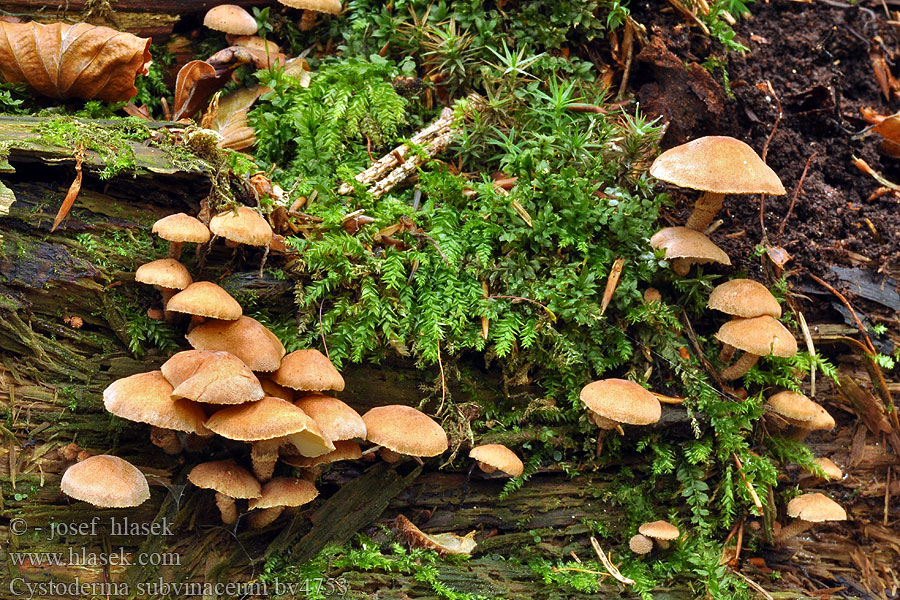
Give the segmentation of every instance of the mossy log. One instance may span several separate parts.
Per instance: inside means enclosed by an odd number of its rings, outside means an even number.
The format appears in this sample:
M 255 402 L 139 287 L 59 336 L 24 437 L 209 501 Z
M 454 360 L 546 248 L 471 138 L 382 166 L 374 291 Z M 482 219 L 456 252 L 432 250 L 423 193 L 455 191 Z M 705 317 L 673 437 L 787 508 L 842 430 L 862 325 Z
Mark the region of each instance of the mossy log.
M 133 592 L 141 581 L 256 581 L 266 557 L 274 553 L 303 562 L 327 545 L 341 543 L 403 512 L 428 532 L 478 532 L 481 556 L 468 563 L 438 563 L 441 580 L 455 589 L 497 597 L 588 597 L 545 583 L 527 567 L 502 557 L 536 552 L 557 558 L 574 549 L 586 557 L 591 526 L 619 534 L 624 520 L 603 505 L 608 476 L 598 472 L 573 478 L 551 470 L 536 473 L 526 487 L 498 501 L 504 480 L 439 469 L 438 458 L 420 467 L 410 460 L 393 465 L 357 462 L 329 470 L 320 480 L 318 501 L 260 531 L 221 526 L 212 493 L 186 485 L 186 471 L 208 455 L 168 456 L 149 442 L 149 428 L 112 417 L 103 411 L 102 390 L 114 379 L 157 368 L 168 355 L 146 343 L 133 323 L 156 299 L 132 280 L 136 266 L 165 254 L 165 246 L 149 235 L 152 221 L 180 209 L 196 213 L 214 178 L 209 163 L 164 151 L 138 139 L 127 143 L 135 161 L 125 172 L 104 181 L 97 176 L 104 163 L 96 153 L 87 152 L 83 186 L 69 217 L 56 232 L 49 228 L 74 175 L 74 150 L 41 140 L 35 119 L 0 119 L 0 136 L 5 142 L 0 182 L 16 195 L 7 216 L 0 218 L 0 401 L 6 419 L 0 426 L 0 559 L 8 569 L 6 582 L 18 577 L 35 582 L 121 582 Z M 132 510 L 98 510 L 60 495 L 60 476 L 73 461 L 72 444 L 90 453 L 113 453 L 135 463 L 151 480 L 151 500 Z M 417 404 L 438 375 L 403 361 L 384 366 L 358 366 L 346 372 L 347 392 L 341 397 L 360 408 L 389 403 Z M 258 278 L 258 264 L 231 263 L 216 270 L 208 265 L 229 262 L 233 252 L 223 249 L 208 256 L 205 276 L 219 281 L 238 298 L 265 304 L 275 313 L 294 314 L 292 283 Z M 350 586 L 349 597 L 365 597 L 373 590 L 382 590 L 380 597 L 430 598 L 434 590 L 412 575 L 342 570 Z M 466 384 L 466 396 L 485 403 L 502 401 L 505 390 L 498 373 L 476 369 L 478 376 Z M 89 563 L 100 552 L 120 552 L 122 564 L 103 566 Z M 62 564 L 48 565 L 40 556 L 22 558 L 18 552 L 62 552 Z M 171 330 L 172 349 L 187 348 L 182 331 Z M 147 527 L 155 522 L 157 535 L 122 527 L 125 521 Z M 0 599 L 19 596 L 7 586 L 0 586 Z M 601 597 L 619 595 L 617 587 L 605 584 Z M 525 430 L 515 434 L 520 441 L 539 434 Z M 557 443 L 568 444 L 562 427 Z
M 186 19 L 195 26 L 199 26 L 206 11 L 216 3 L 205 0 L 153 0 L 149 1 L 133 0 L 96 1 L 92 0 L 69 0 L 57 3 L 44 0 L 4 0 L 0 14 L 9 14 L 24 20 L 32 20 L 40 22 L 88 22 L 98 25 L 104 25 L 145 37 L 152 37 L 157 41 L 170 34 L 179 21 Z M 232 0 L 232 4 L 237 4 L 249 9 L 254 6 L 271 6 L 270 0 Z

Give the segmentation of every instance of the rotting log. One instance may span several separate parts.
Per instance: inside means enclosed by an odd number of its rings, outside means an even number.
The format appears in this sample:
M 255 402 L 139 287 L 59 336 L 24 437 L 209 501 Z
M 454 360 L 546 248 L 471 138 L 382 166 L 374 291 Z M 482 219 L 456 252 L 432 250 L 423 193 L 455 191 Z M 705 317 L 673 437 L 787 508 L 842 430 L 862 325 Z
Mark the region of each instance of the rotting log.
M 103 160 L 88 151 L 83 186 L 68 219 L 52 234 L 49 227 L 74 174 L 73 150 L 42 142 L 33 119 L 0 119 L 0 135 L 6 141 L 0 179 L 17 197 L 7 216 L 0 218 L 0 402 L 7 418 L 0 428 L 0 558 L 7 570 L 7 582 L 18 576 L 33 582 L 120 583 L 134 592 L 140 582 L 218 582 L 254 581 L 266 557 L 276 552 L 303 561 L 329 544 L 343 542 L 402 512 L 415 519 L 427 532 L 478 530 L 484 553 L 471 563 L 438 563 L 443 582 L 457 589 L 500 597 L 558 598 L 559 585 L 546 585 L 527 567 L 491 556 L 490 551 L 507 557 L 522 550 L 558 557 L 563 550 L 586 551 L 590 520 L 616 532 L 623 521 L 600 505 L 608 477 L 601 472 L 572 479 L 559 471 L 538 472 L 526 488 L 497 501 L 505 481 L 438 469 L 438 458 L 419 468 L 410 460 L 393 466 L 360 462 L 329 470 L 320 480 L 321 497 L 309 507 L 260 531 L 232 530 L 219 524 L 212 493 L 185 485 L 190 466 L 211 457 L 205 454 L 169 457 L 150 444 L 148 428 L 109 416 L 102 408 L 102 390 L 114 379 L 157 368 L 167 356 L 153 347 L 144 351 L 129 319 L 155 303 L 155 296 L 132 281 L 136 266 L 164 255 L 164 246 L 150 238 L 149 227 L 159 217 L 182 209 L 194 213 L 211 186 L 210 166 L 201 160 L 186 161 L 143 141 L 128 142 L 136 162 L 131 170 L 106 181 L 97 178 Z M 72 462 L 71 443 L 91 453 L 113 453 L 138 465 L 151 482 L 151 500 L 135 510 L 97 510 L 59 494 L 60 476 Z M 389 403 L 417 404 L 438 375 L 401 361 L 378 367 L 362 366 L 347 370 L 344 399 L 360 408 Z M 215 270 L 208 266 L 204 276 L 218 280 L 237 297 L 265 303 L 275 312 L 293 314 L 292 285 L 255 276 L 258 265 L 237 263 Z M 339 573 L 350 583 L 349 597 L 363 597 L 378 589 L 384 597 L 433 598 L 433 589 L 413 576 L 349 570 Z M 504 393 L 499 374 L 479 371 L 477 380 L 467 382 L 466 396 L 485 402 L 498 401 Z M 17 552 L 62 552 L 64 564 L 49 566 L 31 558 L 12 564 Z M 93 553 L 119 551 L 126 565 L 101 566 L 78 564 Z M 118 530 L 126 520 L 145 527 L 155 522 L 157 535 Z M 19 596 L 7 586 L 0 586 L 0 599 Z M 220 250 L 210 256 L 228 261 L 233 253 Z M 618 596 L 617 588 L 609 584 L 600 596 Z M 140 557 L 152 557 L 163 564 L 139 565 Z M 180 348 L 187 348 L 180 332 L 171 336 Z M 523 440 L 538 434 L 527 430 L 516 434 Z M 564 589 L 566 597 L 586 597 Z M 42 597 L 67 597 L 47 592 Z M 186 258 L 193 269 L 197 259 Z M 567 443 L 561 430 L 559 444 Z

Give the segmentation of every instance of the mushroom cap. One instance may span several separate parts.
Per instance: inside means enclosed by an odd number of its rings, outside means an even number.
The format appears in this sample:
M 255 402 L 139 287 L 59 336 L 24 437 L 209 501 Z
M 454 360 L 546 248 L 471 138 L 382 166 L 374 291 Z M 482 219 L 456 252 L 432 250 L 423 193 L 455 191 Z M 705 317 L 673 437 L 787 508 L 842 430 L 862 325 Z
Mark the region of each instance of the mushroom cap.
M 786 192 L 776 173 L 768 167 L 751 147 L 742 141 L 726 136 L 706 136 L 664 151 L 651 165 L 650 174 L 656 178 L 682 187 L 725 194 L 738 194 L 757 193 L 783 196 Z
M 262 386 L 266 396 L 274 396 L 288 401 L 293 403 L 294 397 L 294 391 L 278 384 L 273 381 L 268 377 L 263 376 L 263 377 L 258 378 Z
M 241 47 L 260 52 L 264 54 L 268 51 L 270 55 L 281 53 L 281 49 L 276 43 L 256 35 L 246 35 L 237 37 L 231 41 L 232 45 Z
M 63 475 L 60 484 L 60 490 L 70 497 L 87 502 L 95 506 L 106 508 L 120 508 L 137 506 L 150 498 L 148 482 L 142 472 L 130 463 L 118 457 L 110 455 L 95 455 L 73 465 L 68 468 Z
M 656 521 L 642 524 L 639 528 L 640 533 L 650 538 L 662 540 L 672 540 L 678 538 L 680 533 L 677 527 L 663 520 Z
M 638 384 L 627 380 L 612 378 L 590 382 L 581 390 L 580 397 L 583 403 L 594 413 L 615 422 L 633 425 L 645 425 L 655 423 L 661 418 L 661 405 L 656 396 Z
M 439 424 L 424 413 L 414 408 L 403 405 L 387 405 L 370 409 L 362 418 L 366 425 L 368 441 L 397 453 L 411 456 L 430 457 L 443 453 L 449 446 L 447 435 Z
M 635 553 L 641 555 L 649 553 L 653 547 L 653 543 L 650 538 L 640 533 L 638 533 L 629 540 L 629 548 Z
M 256 33 L 258 29 L 258 25 L 255 19 L 246 10 L 239 6 L 231 4 L 223 4 L 212 8 L 207 12 L 204 18 L 203 25 L 208 28 L 234 35 L 252 35 Z
M 251 442 L 286 437 L 304 456 L 318 456 L 334 450 L 334 445 L 324 436 L 316 423 L 301 409 L 282 399 L 273 397 L 265 397 L 259 401 L 225 408 L 213 414 L 205 423 L 208 429 L 228 439 Z
M 824 472 L 827 479 L 834 480 L 839 480 L 843 478 L 843 473 L 839 466 L 835 464 L 832 460 L 826 457 L 815 458 L 814 461 Z
M 774 355 L 780 357 L 789 357 L 795 355 L 798 349 L 796 340 L 790 332 L 776 319 L 768 315 L 744 319 L 734 319 L 723 324 L 715 335 L 717 339 L 724 343 L 749 353 L 760 356 Z
M 104 407 L 112 414 L 131 421 L 145 423 L 161 428 L 206 436 L 210 434 L 203 424 L 206 419 L 203 409 L 189 400 L 172 398 L 173 389 L 160 370 L 144 373 L 140 373 L 114 381 L 103 391 Z
M 345 385 L 344 379 L 327 357 L 316 349 L 302 349 L 287 354 L 283 359 L 280 367 L 272 376 L 273 381 L 283 386 L 300 391 L 323 391 L 327 390 L 342 391 Z
M 233 459 L 226 459 L 198 464 L 188 473 L 188 480 L 196 486 L 205 489 L 211 489 L 233 498 L 258 498 L 261 494 L 261 485 L 250 472 L 236 463 Z
M 280 4 L 293 8 L 308 10 L 312 10 L 332 14 L 339 14 L 341 11 L 341 4 L 340 0 L 278 0 Z
M 193 283 L 183 290 L 172 297 L 166 307 L 167 310 L 223 320 L 237 320 L 242 314 L 242 309 L 238 302 L 226 291 L 215 283 L 203 281 Z
M 291 466 L 301 468 L 312 468 L 321 465 L 346 460 L 354 460 L 362 458 L 361 447 L 357 442 L 346 440 L 334 441 L 335 450 L 317 457 L 289 456 L 280 456 L 282 461 Z
M 171 242 L 205 243 L 210 240 L 211 234 L 208 227 L 198 219 L 182 212 L 166 216 L 156 221 L 152 227 L 152 233 L 156 234 L 161 238 Z
M 819 405 L 803 394 L 787 390 L 774 394 L 767 399 L 767 404 L 773 411 L 782 416 L 792 424 L 811 422 L 818 414 Z
M 191 276 L 186 267 L 177 260 L 170 258 L 164 258 L 141 265 L 135 272 L 135 281 L 164 288 L 182 290 L 188 287 L 193 281 Z
M 799 426 L 803 429 L 811 431 L 817 430 L 824 431 L 829 431 L 834 428 L 836 424 L 834 418 L 829 414 L 825 408 L 820 405 L 817 405 L 816 414 L 811 420 L 806 422 Z
M 284 477 L 278 477 L 272 479 L 263 485 L 260 496 L 249 501 L 248 505 L 249 509 L 262 509 L 278 507 L 292 507 L 299 506 L 309 503 L 318 496 L 318 492 L 312 483 L 304 479 Z
M 820 493 L 816 492 L 801 495 L 792 499 L 787 506 L 787 513 L 790 517 L 797 518 L 810 522 L 841 521 L 847 520 L 846 511 L 835 501 Z
M 665 249 L 665 259 L 670 260 L 678 258 L 686 258 L 700 264 L 712 262 L 731 266 L 730 258 L 703 233 L 686 227 L 665 227 L 650 237 L 650 243 L 653 249 Z
M 768 315 L 778 319 L 782 315 L 782 309 L 777 300 L 764 285 L 754 280 L 737 278 L 730 280 L 715 287 L 710 294 L 707 307 L 734 316 L 746 318 Z
M 239 404 L 261 400 L 265 395 L 259 380 L 241 360 L 228 352 L 220 351 L 190 350 L 178 353 L 161 366 L 162 373 L 174 387 L 173 396 L 210 404 Z
M 313 394 L 299 399 L 294 404 L 302 409 L 312 418 L 316 421 L 324 435 L 332 441 L 358 439 L 366 439 L 366 426 L 358 412 L 345 403 L 336 398 L 320 394 Z
M 230 321 L 212 321 L 201 324 L 190 331 L 186 337 L 191 346 L 198 350 L 225 351 L 234 355 L 253 371 L 270 372 L 278 369 L 285 354 L 285 348 L 277 336 L 255 319 L 241 315 L 238 319 Z
M 267 246 L 272 239 L 273 231 L 268 222 L 257 212 L 246 206 L 239 206 L 234 210 L 229 210 L 213 216 L 210 221 L 209 228 L 216 235 L 238 243 L 254 246 Z
M 469 453 L 469 457 L 479 462 L 484 463 L 510 476 L 515 477 L 522 475 L 524 468 L 523 463 L 515 453 L 507 447 L 500 444 L 486 444 L 473 447 Z

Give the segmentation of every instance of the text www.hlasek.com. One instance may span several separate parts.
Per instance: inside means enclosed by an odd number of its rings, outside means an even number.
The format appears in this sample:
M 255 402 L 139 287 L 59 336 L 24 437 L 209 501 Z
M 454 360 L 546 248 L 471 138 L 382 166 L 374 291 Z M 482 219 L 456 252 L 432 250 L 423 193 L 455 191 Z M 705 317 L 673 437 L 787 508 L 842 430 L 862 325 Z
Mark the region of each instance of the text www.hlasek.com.
M 109 566 L 181 566 L 181 555 L 177 553 L 160 552 L 142 553 L 134 555 L 121 547 L 117 550 L 112 552 L 92 552 L 83 547 L 79 549 L 70 547 L 66 552 L 8 552 L 9 561 L 13 566 L 21 567 L 81 566 L 86 567 Z

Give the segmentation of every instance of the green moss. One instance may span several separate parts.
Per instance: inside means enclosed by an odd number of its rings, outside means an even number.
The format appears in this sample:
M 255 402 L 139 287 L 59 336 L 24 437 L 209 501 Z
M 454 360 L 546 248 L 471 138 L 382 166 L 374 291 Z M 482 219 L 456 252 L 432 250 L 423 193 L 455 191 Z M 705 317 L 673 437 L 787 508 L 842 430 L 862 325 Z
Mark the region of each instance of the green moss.
M 92 122 L 69 117 L 59 117 L 42 121 L 36 130 L 40 142 L 63 147 L 76 148 L 80 147 L 97 152 L 106 166 L 100 173 L 101 178 L 108 179 L 128 170 L 134 170 L 137 165 L 137 159 L 133 148 L 129 142 L 141 142 L 147 139 L 151 133 L 144 122 L 136 118 L 130 117 L 101 125 Z

